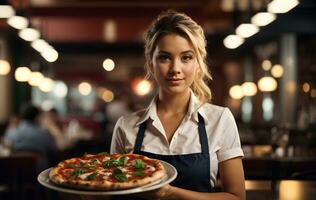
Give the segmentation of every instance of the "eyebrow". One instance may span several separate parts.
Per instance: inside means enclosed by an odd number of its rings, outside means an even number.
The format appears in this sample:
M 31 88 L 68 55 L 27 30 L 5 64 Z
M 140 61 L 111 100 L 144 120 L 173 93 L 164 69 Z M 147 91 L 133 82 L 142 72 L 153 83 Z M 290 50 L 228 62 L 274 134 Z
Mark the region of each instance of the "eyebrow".
M 192 53 L 193 54 L 195 53 L 191 50 L 189 50 L 181 52 L 181 54 Z M 170 53 L 166 51 L 161 50 L 157 53 L 167 54 L 170 55 Z

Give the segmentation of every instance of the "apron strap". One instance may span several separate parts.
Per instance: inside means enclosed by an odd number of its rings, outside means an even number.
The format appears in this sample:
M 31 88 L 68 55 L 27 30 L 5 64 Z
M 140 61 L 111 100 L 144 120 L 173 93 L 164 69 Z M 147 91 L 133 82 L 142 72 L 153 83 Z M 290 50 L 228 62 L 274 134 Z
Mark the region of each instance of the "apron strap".
M 205 127 L 205 123 L 203 118 L 198 112 L 198 129 L 200 141 L 202 153 L 204 153 L 209 154 L 209 150 L 208 141 L 207 135 Z
M 203 118 L 198 112 L 198 129 L 202 153 L 205 153 L 209 154 L 209 149 L 207 135 L 205 127 L 205 123 Z M 134 153 L 136 153 L 136 151 L 141 151 L 141 147 L 143 142 L 145 132 L 147 125 L 147 121 L 144 121 L 140 126 L 136 137 L 134 149 Z
M 147 126 L 147 120 L 142 123 L 140 125 L 136 138 L 135 142 L 134 149 L 133 153 L 136 153 L 136 151 L 141 151 L 141 147 L 143 142 L 144 136 L 145 131 Z

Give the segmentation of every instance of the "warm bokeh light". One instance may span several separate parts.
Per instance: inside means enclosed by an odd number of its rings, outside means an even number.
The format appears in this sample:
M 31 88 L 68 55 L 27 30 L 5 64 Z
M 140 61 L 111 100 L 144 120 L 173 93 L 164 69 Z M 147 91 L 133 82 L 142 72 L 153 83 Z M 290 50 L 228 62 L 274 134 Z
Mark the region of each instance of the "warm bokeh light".
M 303 185 L 300 181 L 286 180 L 282 180 L 279 184 L 279 199 L 286 200 L 303 199 L 301 198 L 307 194 L 304 194 L 304 183 Z
M 229 91 L 229 93 L 231 97 L 231 98 L 235 99 L 239 99 L 243 98 L 243 88 L 239 85 L 235 85 L 231 87 Z
M 152 89 L 152 83 L 149 81 L 145 79 L 136 78 L 132 83 L 132 88 L 136 95 L 141 96 L 142 96 L 146 95 L 150 93 Z
M 306 93 L 308 93 L 310 90 L 310 84 L 306 82 L 305 82 L 302 87 L 303 91 Z
M 262 77 L 258 82 L 258 87 L 260 91 L 267 92 L 271 92 L 276 90 L 277 88 L 277 83 L 275 79 L 271 77 L 265 76 L 267 77 Z
M 92 90 L 92 88 L 90 84 L 91 83 L 85 82 L 81 82 L 78 87 L 79 93 L 82 95 L 86 96 L 90 94 Z
M 102 94 L 102 98 L 104 101 L 109 103 L 109 102 L 113 101 L 114 97 L 114 95 L 112 91 L 105 89 Z
M 38 87 L 39 87 L 40 90 L 44 92 L 48 92 L 52 91 L 52 90 L 54 86 L 54 81 L 51 79 L 46 77 L 42 79 L 41 82 Z
M 299 1 L 297 0 L 274 0 L 270 2 L 267 7 L 268 11 L 268 12 L 273 13 L 285 13 L 289 11 L 295 7 L 299 4 Z
M 29 68 L 25 67 L 19 67 L 15 70 L 15 74 L 14 74 L 16 81 L 21 82 L 26 82 L 30 79 L 31 75 L 31 70 Z
M 251 22 L 256 25 L 259 26 L 265 26 L 269 24 L 275 20 L 276 19 L 276 15 L 272 13 L 266 12 L 260 12 L 258 13 L 251 18 Z
M 243 44 L 244 41 L 245 40 L 237 35 L 228 35 L 224 40 L 223 42 L 225 47 L 230 49 L 234 49 L 238 47 L 242 44 Z
M 28 81 L 28 83 L 32 86 L 39 86 L 41 82 L 44 77 L 42 73 L 40 72 L 32 72 L 30 77 Z
M 271 70 L 271 73 L 273 77 L 278 78 L 282 77 L 284 73 L 284 67 L 283 69 L 282 65 L 277 64 L 273 66 Z
M 39 52 L 43 52 L 47 51 L 52 48 L 45 40 L 41 39 L 38 39 L 34 41 L 31 44 L 31 45 L 35 50 Z
M 28 19 L 22 16 L 13 16 L 9 18 L 8 17 L 7 23 L 12 27 L 19 30 L 24 29 L 28 27 L 29 23 Z
M 10 63 L 8 61 L 4 60 L 0 60 L 0 75 L 5 75 L 9 74 L 9 73 L 11 69 Z
M 257 87 L 255 83 L 251 82 L 247 82 L 243 83 L 241 87 L 242 87 L 244 97 L 245 96 L 252 96 L 256 95 L 257 91 Z
M 247 23 L 246 23 L 239 25 L 236 29 L 236 34 L 241 37 L 246 38 L 250 37 L 255 34 L 259 31 L 259 29 L 256 25 Z
M 42 57 L 47 61 L 50 62 L 54 62 L 58 59 L 58 55 L 59 56 L 57 51 L 55 49 L 51 48 L 46 50 L 45 50 L 41 52 Z
M 27 28 L 20 30 L 20 31 L 18 35 L 20 35 L 18 36 L 27 41 L 34 41 L 40 37 L 40 32 L 38 30 L 31 28 Z
M 68 88 L 66 84 L 62 81 L 55 81 L 54 87 L 53 88 L 53 92 L 55 96 L 59 98 L 63 98 L 67 96 L 68 90 Z
M 0 5 L 0 18 L 7 18 L 11 17 L 15 15 L 15 12 L 12 6 L 8 5 Z
M 104 60 L 103 64 L 103 68 L 107 71 L 112 71 L 114 69 L 115 65 L 114 61 L 112 59 L 108 58 Z
M 316 98 L 316 89 L 312 89 L 311 92 L 311 96 L 312 98 Z
M 271 69 L 272 65 L 271 61 L 269 60 L 264 60 L 262 63 L 262 67 L 264 71 L 269 71 Z

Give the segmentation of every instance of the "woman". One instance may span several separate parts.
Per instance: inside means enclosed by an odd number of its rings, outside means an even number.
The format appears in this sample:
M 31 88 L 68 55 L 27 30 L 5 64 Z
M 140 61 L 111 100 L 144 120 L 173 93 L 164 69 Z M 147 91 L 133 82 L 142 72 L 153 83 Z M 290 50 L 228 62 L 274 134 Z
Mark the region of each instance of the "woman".
M 144 155 L 169 162 L 177 168 L 178 176 L 176 180 L 158 190 L 140 195 L 149 199 L 186 199 L 190 200 L 209 199 L 215 200 L 228 199 L 241 200 L 245 198 L 244 174 L 241 160 L 242 154 L 238 132 L 233 116 L 228 109 L 210 104 L 211 94 L 206 82 L 211 79 L 206 67 L 206 43 L 204 33 L 201 27 L 187 15 L 172 11 L 168 11 L 158 17 L 150 27 L 147 33 L 145 43 L 146 69 L 149 75 L 155 79 L 159 87 L 158 95 L 153 100 L 147 109 L 120 118 L 115 127 L 111 147 L 111 153 L 135 153 Z M 215 184 L 218 170 L 219 171 L 223 192 L 212 193 L 212 188 Z

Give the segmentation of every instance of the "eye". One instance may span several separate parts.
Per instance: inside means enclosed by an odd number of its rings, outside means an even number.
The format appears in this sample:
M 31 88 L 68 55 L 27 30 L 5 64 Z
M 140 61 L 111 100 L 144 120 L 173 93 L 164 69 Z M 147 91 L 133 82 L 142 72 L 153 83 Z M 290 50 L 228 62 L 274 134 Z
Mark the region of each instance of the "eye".
M 188 62 L 193 59 L 193 56 L 191 55 L 186 55 L 182 56 L 181 60 L 184 62 Z
M 170 58 L 170 56 L 162 54 L 160 55 L 158 55 L 157 58 L 159 61 L 164 62 L 168 61 Z

